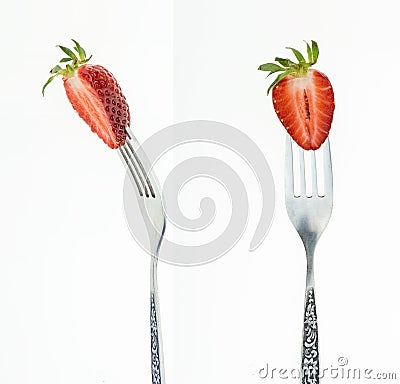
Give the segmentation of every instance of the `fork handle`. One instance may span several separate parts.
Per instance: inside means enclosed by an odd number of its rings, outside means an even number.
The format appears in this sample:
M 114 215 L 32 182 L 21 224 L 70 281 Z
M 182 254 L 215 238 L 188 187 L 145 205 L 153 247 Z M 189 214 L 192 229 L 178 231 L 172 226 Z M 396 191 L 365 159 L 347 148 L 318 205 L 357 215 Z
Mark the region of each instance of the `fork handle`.
M 152 384 L 165 384 L 164 375 L 164 367 L 161 332 L 159 300 L 158 295 L 157 272 L 157 258 L 153 257 L 151 259 L 150 284 L 150 321 L 151 343 L 151 362 Z
M 307 287 L 305 297 L 304 324 L 303 332 L 302 355 L 301 384 L 319 384 L 319 361 L 318 338 L 318 332 L 316 308 L 314 287 Z
M 160 336 L 158 322 L 158 316 L 157 305 L 156 303 L 157 299 L 154 292 L 151 292 L 150 298 L 150 302 L 151 306 L 150 309 L 150 319 L 151 341 L 151 362 L 152 380 L 152 384 L 163 384 L 161 377 L 162 377 L 162 372 L 160 350 Z

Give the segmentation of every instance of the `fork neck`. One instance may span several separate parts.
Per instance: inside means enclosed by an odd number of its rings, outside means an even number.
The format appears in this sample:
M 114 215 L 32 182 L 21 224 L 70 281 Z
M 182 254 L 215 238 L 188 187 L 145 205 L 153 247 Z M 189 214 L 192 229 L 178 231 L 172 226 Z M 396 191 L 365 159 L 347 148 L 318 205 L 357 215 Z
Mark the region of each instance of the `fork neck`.
M 314 278 L 314 260 L 313 256 L 309 257 L 307 254 L 307 268 L 306 283 L 306 287 L 308 291 L 310 288 L 314 288 L 315 283 Z
M 314 288 L 315 283 L 314 278 L 314 253 L 316 245 L 316 239 L 312 239 L 312 241 L 306 242 L 304 242 L 304 245 L 306 252 L 307 267 L 306 284 L 307 290 L 310 288 Z

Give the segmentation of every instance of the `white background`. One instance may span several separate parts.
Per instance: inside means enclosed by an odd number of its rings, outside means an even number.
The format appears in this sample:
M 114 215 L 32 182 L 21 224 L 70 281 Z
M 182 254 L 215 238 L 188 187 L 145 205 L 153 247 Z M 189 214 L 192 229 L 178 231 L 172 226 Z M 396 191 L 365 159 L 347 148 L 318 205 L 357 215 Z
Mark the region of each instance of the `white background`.
M 204 267 L 184 268 L 160 265 L 160 285 L 167 382 L 172 383 L 261 383 L 258 372 L 268 362 L 270 367 L 291 369 L 299 367 L 305 273 L 305 259 L 300 240 L 287 217 L 283 199 L 284 132 L 274 114 L 263 73 L 256 71 L 258 65 L 286 53 L 285 46 L 303 47 L 303 40 L 315 39 L 320 44 L 320 57 L 317 68 L 329 75 L 335 91 L 336 109 L 331 134 L 335 190 L 333 215 L 316 251 L 317 308 L 319 319 L 321 364 L 325 367 L 335 366 L 340 355 L 349 358 L 349 366 L 400 374 L 398 361 L 400 337 L 398 233 L 398 102 L 398 24 L 395 2 L 319 1 L 298 2 L 236 1 L 132 1 L 90 1 L 59 4 L 52 2 L 8 2 L 3 4 L 0 19 L 2 43 L 0 108 L 2 131 L 1 167 L 0 348 L 0 384 L 78 384 L 150 382 L 148 319 L 148 258 L 130 236 L 122 211 L 123 168 L 116 156 L 94 136 L 69 105 L 59 78 L 49 86 L 44 100 L 40 92 L 49 69 L 62 57 L 54 45 L 68 45 L 72 36 L 94 55 L 93 62 L 107 66 L 117 77 L 130 104 L 136 135 L 141 141 L 173 122 L 196 119 L 211 119 L 231 124 L 249 135 L 265 153 L 275 178 L 277 199 L 274 225 L 262 246 L 254 254 L 246 251 L 257 221 L 257 194 L 249 181 L 249 199 L 253 203 L 248 230 L 230 254 Z

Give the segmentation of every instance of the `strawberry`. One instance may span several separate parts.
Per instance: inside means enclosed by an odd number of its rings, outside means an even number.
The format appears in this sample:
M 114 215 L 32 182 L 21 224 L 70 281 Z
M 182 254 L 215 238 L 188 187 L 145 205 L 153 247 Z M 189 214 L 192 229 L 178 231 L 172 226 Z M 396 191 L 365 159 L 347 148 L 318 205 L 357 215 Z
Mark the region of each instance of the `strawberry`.
M 309 68 L 317 62 L 319 54 L 319 49 L 316 41 L 311 41 L 311 47 L 307 42 L 308 63 L 300 52 L 293 48 L 289 48 L 294 54 L 298 62 L 296 63 L 288 59 L 274 58 L 277 63 L 267 63 L 260 66 L 258 70 L 270 72 L 267 77 L 273 73 L 281 72 L 269 87 L 267 94 L 272 89 L 272 98 L 275 111 L 282 124 L 297 144 L 306 150 L 316 150 L 321 146 L 328 136 L 331 127 L 335 105 L 333 89 L 327 76 L 315 69 Z
M 73 39 L 75 45 L 73 49 L 77 52 L 78 56 L 70 49 L 62 46 L 58 46 L 68 57 L 61 59 L 59 63 L 70 62 L 64 69 L 57 65 L 49 72 L 53 75 L 47 81 L 42 89 L 43 96 L 46 86 L 56 77 L 61 75 L 63 80 L 65 91 L 70 102 L 79 115 L 102 140 L 111 148 L 117 148 L 125 144 L 126 136 L 126 129 L 130 124 L 130 117 L 129 108 L 124 95 L 122 94 L 121 89 L 113 75 L 105 68 L 99 65 L 94 65 L 86 64 L 92 57 L 86 58 L 85 50 Z

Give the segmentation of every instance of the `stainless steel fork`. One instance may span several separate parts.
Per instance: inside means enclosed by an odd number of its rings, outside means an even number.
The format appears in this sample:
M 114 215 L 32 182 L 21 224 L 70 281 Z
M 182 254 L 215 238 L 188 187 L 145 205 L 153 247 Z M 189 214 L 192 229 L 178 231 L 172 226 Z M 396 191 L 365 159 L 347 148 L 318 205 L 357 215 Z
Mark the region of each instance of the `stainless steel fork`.
M 331 216 L 333 200 L 333 188 L 331 159 L 329 139 L 327 139 L 321 148 L 323 163 L 324 193 L 319 193 L 318 188 L 318 180 L 322 175 L 317 174 L 315 151 L 310 151 L 311 163 L 310 168 L 312 196 L 306 196 L 306 180 L 304 151 L 288 137 L 286 143 L 285 168 L 285 200 L 287 212 L 305 247 L 307 262 L 307 269 L 304 316 L 301 371 L 301 384 L 319 384 L 319 359 L 317 319 L 314 287 L 314 253 L 317 242 L 327 225 Z M 299 152 L 299 168 L 298 166 L 300 190 L 297 197 L 294 190 L 294 173 L 293 150 L 292 146 L 298 148 Z
M 135 189 L 140 208 L 147 228 L 149 240 L 151 257 L 150 268 L 150 323 L 151 345 L 151 360 L 152 384 L 165 384 L 164 365 L 160 320 L 160 313 L 157 280 L 157 267 L 159 251 L 163 239 L 166 222 L 166 217 L 162 202 L 162 198 L 158 181 L 154 173 L 151 169 L 151 165 L 142 151 L 139 158 L 138 150 L 140 145 L 128 127 L 127 132 L 127 139 L 125 145 L 119 148 L 119 154 L 128 171 L 129 176 L 132 182 L 136 187 Z

